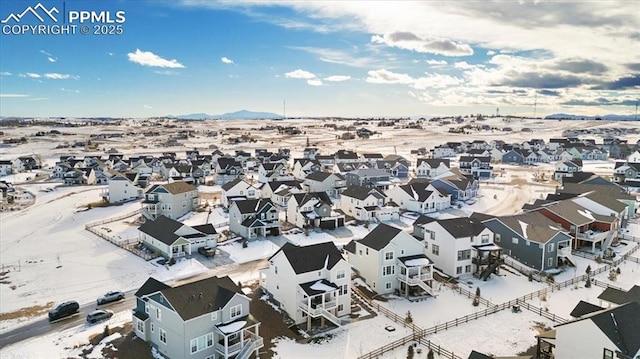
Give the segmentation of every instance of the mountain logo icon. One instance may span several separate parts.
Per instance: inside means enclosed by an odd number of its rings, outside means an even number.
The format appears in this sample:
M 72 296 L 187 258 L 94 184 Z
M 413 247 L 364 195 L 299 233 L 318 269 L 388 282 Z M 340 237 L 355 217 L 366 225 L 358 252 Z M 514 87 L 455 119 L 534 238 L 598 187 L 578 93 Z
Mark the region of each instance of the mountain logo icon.
M 2 23 L 8 23 L 12 21 L 16 23 L 20 23 L 23 17 L 30 13 L 42 23 L 44 23 L 47 17 L 57 23 L 58 21 L 54 14 L 59 14 L 59 10 L 55 7 L 48 9 L 40 3 L 32 7 L 28 6 L 25 10 L 20 13 L 12 13 L 7 16 L 4 20 L 0 21 Z

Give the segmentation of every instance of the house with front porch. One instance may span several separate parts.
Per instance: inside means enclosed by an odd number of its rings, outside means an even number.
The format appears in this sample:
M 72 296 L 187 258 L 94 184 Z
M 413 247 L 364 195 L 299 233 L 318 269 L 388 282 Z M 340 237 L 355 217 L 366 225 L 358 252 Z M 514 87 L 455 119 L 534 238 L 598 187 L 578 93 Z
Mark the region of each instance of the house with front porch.
M 550 270 L 572 261 L 571 252 L 571 237 L 561 226 L 538 211 L 534 211 L 516 215 L 496 217 L 485 220 L 483 224 L 494 233 L 494 243 L 503 248 L 504 253 L 512 257 L 525 265 L 540 271 Z
M 260 189 L 259 189 L 244 179 L 240 178 L 237 178 L 234 180 L 226 183 L 221 186 L 222 192 L 222 203 L 224 207 L 229 208 L 230 202 L 236 200 L 256 199 L 260 197 Z
M 212 277 L 172 287 L 153 278 L 149 278 L 134 295 L 136 300 L 132 315 L 133 332 L 135 336 L 148 343 L 164 357 L 171 359 L 247 359 L 253 356 L 259 358 L 259 349 L 265 345 L 259 331 L 260 323 L 250 313 L 250 300 L 241 290 L 234 281 L 227 276 L 219 277 Z
M 324 191 L 330 196 L 336 196 L 344 190 L 347 186 L 345 178 L 341 174 L 337 174 L 329 172 L 313 172 L 304 179 L 303 189 L 304 188 L 306 192 L 319 192 Z
M 232 201 L 229 210 L 229 230 L 247 240 L 272 235 L 280 235 L 279 210 L 269 199 L 248 199 L 246 200 L 240 200 Z
M 455 201 L 472 201 L 478 196 L 479 185 L 478 181 L 471 176 L 456 175 L 445 177 L 436 179 L 431 182 L 431 185 L 440 191 L 440 193 L 446 194 L 450 194 L 452 203 Z
M 315 159 L 303 158 L 294 159 L 292 171 L 292 175 L 297 179 L 304 179 L 309 173 L 320 171 L 322 168 L 321 164 Z
M 287 169 L 285 164 L 277 162 L 271 163 L 260 163 L 258 166 L 258 182 L 263 183 L 274 181 L 281 181 L 292 180 L 295 178 L 287 173 Z
M 392 187 L 384 193 L 401 209 L 422 214 L 436 212 L 449 208 L 451 205 L 451 195 L 434 187 L 427 183 L 414 182 L 409 184 Z
M 198 195 L 198 190 L 194 185 L 181 181 L 177 181 L 172 183 L 154 185 L 145 192 L 142 204 L 142 214 L 147 218 L 154 219 L 161 215 L 174 219 L 180 218 L 191 211 L 199 204 Z
M 340 252 L 331 241 L 305 246 L 298 246 L 287 242 L 273 255 L 268 259 L 269 267 L 260 271 L 260 285 L 269 295 L 271 300 L 275 302 L 294 322 L 309 331 L 315 324 L 324 327 L 328 321 L 337 326 L 342 326 L 340 317 L 347 315 L 351 312 L 351 268 Z
M 465 156 L 461 156 L 459 162 L 459 167 L 462 174 L 468 175 L 472 175 L 474 178 L 487 179 L 491 178 L 493 168 L 491 164 L 491 157 L 487 156 L 477 157 Z
M 346 185 L 349 186 L 355 185 L 360 186 L 373 188 L 377 188 L 382 190 L 386 190 L 389 186 L 391 184 L 390 173 L 385 170 L 374 168 L 370 169 L 361 169 L 352 171 L 345 174 L 346 181 Z
M 215 183 L 219 185 L 232 181 L 239 177 L 244 177 L 243 164 L 234 158 L 226 157 L 221 157 L 217 159 L 215 169 Z
M 160 214 L 155 220 L 148 220 L 138 228 L 138 238 L 145 246 L 167 259 L 189 256 L 196 252 L 198 248 L 206 246 L 215 248 L 217 244 L 217 233 L 213 225 L 209 224 L 194 226 L 189 226 Z
M 397 292 L 405 296 L 418 296 L 427 295 L 436 296 L 433 287 L 433 263 L 425 256 L 422 242 L 398 228 L 384 224 L 379 224 L 361 240 L 355 240 L 346 245 L 345 249 L 349 252 L 348 257 L 349 264 L 353 267 L 364 281 L 378 294 L 387 294 Z
M 359 186 L 349 186 L 342 192 L 340 200 L 340 208 L 345 214 L 355 218 L 356 220 L 365 221 L 379 221 L 398 220 L 400 208 L 389 203 L 389 198 L 383 192 L 378 189 Z
M 574 173 L 581 172 L 583 167 L 582 160 L 578 159 L 574 159 L 570 160 L 559 161 L 555 166 L 554 177 L 555 180 L 560 182 L 562 179 L 562 177 L 572 177 Z
M 265 183 L 260 189 L 260 197 L 262 198 L 269 199 L 276 205 L 282 208 L 286 208 L 289 200 L 293 194 L 304 192 L 301 181 L 297 180 L 293 180 L 291 181 L 274 181 Z
M 300 228 L 307 229 L 321 228 L 322 229 L 333 229 L 344 226 L 345 216 L 332 210 L 333 204 L 326 192 L 312 192 L 310 193 L 303 193 L 293 194 L 287 204 L 287 222 L 291 223 Z

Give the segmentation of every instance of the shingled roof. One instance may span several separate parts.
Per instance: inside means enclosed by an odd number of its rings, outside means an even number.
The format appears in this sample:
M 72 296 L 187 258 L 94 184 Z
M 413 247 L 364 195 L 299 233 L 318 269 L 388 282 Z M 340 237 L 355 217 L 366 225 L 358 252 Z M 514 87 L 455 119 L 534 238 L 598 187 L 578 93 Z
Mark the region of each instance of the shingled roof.
M 482 223 L 479 219 L 473 218 L 462 217 L 460 218 L 454 218 L 441 220 L 437 220 L 438 225 L 439 224 L 448 232 L 455 238 L 461 238 L 475 236 L 479 235 L 486 227 Z
M 164 283 L 159 281 L 152 277 L 149 277 L 141 287 L 133 294 L 137 297 L 140 297 L 154 293 L 170 287 Z
M 398 228 L 384 224 L 380 224 L 363 238 L 359 242 L 364 245 L 375 250 L 379 250 L 383 248 L 388 245 L 390 241 L 398 235 L 402 230 Z
M 175 232 L 181 227 L 183 226 L 183 223 L 177 221 L 160 214 L 155 220 L 148 220 L 139 227 L 138 229 L 142 232 L 149 235 L 165 244 L 170 245 L 174 243 L 179 237 Z
M 269 259 L 273 258 L 281 252 L 283 252 L 296 274 L 300 274 L 323 269 L 323 268 L 332 269 L 343 258 L 340 252 L 335 246 L 333 242 L 326 242 L 305 246 L 298 246 L 287 242 L 272 256 Z
M 374 197 L 383 198 L 387 196 L 378 190 L 361 186 L 353 185 L 346 188 L 340 195 L 362 200 L 366 199 L 371 193 Z
M 180 317 L 185 321 L 218 310 L 223 307 L 237 294 L 243 295 L 242 291 L 233 280 L 227 276 L 219 278 L 217 277 L 212 277 L 175 287 L 163 289 L 161 292 Z

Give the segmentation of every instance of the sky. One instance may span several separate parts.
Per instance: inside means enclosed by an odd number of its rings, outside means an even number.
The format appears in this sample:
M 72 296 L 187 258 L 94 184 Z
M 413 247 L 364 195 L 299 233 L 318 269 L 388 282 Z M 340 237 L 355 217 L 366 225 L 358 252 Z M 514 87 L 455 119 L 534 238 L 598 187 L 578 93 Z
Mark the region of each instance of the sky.
M 286 116 L 319 116 L 370 117 L 461 115 L 467 114 L 541 116 L 553 113 L 568 113 L 586 115 L 635 114 L 640 96 L 640 3 L 634 0 L 578 1 L 452 1 L 439 0 L 415 1 L 236 1 L 182 0 L 162 1 L 140 0 L 42 0 L 39 8 L 37 0 L 1 0 L 0 5 L 0 116 L 147 117 L 196 113 L 221 114 L 243 109 L 283 114 L 286 100 Z M 30 26 L 52 32 L 67 25 L 67 33 L 55 34 L 33 33 Z

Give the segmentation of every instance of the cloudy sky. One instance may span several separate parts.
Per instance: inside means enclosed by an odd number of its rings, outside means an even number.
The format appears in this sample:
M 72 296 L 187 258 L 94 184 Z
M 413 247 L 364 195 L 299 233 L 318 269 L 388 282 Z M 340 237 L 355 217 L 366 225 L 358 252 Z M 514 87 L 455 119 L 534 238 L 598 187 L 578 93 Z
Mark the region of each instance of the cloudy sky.
M 104 116 L 143 117 L 203 112 L 217 114 L 244 109 L 282 113 L 284 99 L 287 105 L 287 116 L 405 116 L 487 113 L 526 115 L 542 115 L 559 112 L 582 114 L 634 114 L 640 94 L 640 6 L 636 0 L 579 1 L 402 1 L 390 3 L 374 1 L 219 2 L 204 0 L 143 1 L 41 1 L 45 8 L 55 7 L 68 18 L 68 11 L 117 12 L 126 12 L 121 35 L 56 35 L 6 34 L 16 23 L 14 18 L 2 23 L 0 50 L 0 116 Z M 31 0 L 2 0 L 0 18 L 5 19 L 38 3 Z M 21 20 L 20 25 L 39 23 L 29 12 Z

